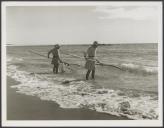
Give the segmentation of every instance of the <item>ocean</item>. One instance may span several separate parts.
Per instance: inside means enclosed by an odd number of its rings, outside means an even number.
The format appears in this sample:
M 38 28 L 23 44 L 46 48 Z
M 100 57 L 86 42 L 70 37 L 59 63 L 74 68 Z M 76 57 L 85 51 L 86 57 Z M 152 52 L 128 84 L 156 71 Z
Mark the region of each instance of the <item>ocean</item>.
M 11 88 L 15 88 L 17 93 L 21 93 L 23 95 L 29 95 L 38 97 L 42 100 L 53 101 L 57 103 L 62 108 L 72 109 L 73 108 L 84 108 L 93 110 L 118 116 L 125 116 L 130 119 L 141 120 L 154 120 L 158 119 L 158 48 L 158 44 L 150 44 L 117 44 L 100 46 L 97 50 L 97 57 L 99 61 L 103 63 L 117 66 L 119 69 L 112 66 L 106 66 L 96 65 L 96 73 L 95 80 L 85 80 L 86 69 L 84 68 L 85 60 L 82 53 L 88 49 L 89 45 L 61 45 L 60 51 L 62 60 L 70 64 L 69 66 L 60 65 L 59 69 L 60 73 L 58 74 L 53 74 L 52 71 L 51 59 L 46 58 L 48 51 L 54 47 L 52 46 L 7 46 L 7 76 L 12 78 L 21 83 L 19 84 L 11 86 Z M 65 72 L 60 72 L 63 67 Z M 68 83 L 64 83 L 65 81 L 69 81 Z

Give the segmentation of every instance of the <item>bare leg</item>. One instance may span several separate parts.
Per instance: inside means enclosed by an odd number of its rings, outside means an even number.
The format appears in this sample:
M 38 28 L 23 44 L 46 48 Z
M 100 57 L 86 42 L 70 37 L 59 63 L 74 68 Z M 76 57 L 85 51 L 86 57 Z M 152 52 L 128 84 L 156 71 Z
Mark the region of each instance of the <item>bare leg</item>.
M 56 74 L 58 74 L 58 71 L 59 65 L 56 65 Z
M 96 78 L 95 77 L 95 70 L 96 69 L 92 70 L 92 79 Z
M 55 64 L 53 68 L 53 73 L 55 73 L 56 69 L 56 68 Z
M 88 70 L 86 74 L 86 80 L 88 80 L 89 75 L 91 71 L 92 70 Z

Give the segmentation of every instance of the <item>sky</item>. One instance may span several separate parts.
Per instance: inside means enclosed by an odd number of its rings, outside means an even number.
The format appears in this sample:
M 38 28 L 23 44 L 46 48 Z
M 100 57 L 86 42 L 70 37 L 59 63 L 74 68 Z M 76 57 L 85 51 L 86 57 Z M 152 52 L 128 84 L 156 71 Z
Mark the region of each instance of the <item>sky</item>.
M 74 6 L 12 6 L 6 6 L 6 28 L 7 44 L 24 45 L 49 45 L 58 43 L 59 44 L 90 44 L 95 40 L 101 43 L 107 44 L 122 43 L 158 43 L 159 21 L 158 17 L 159 15 L 159 8 L 155 5 L 148 6 L 144 4 L 139 6 L 137 5 L 121 5 L 117 6 L 113 5 L 104 6 L 106 5 Z

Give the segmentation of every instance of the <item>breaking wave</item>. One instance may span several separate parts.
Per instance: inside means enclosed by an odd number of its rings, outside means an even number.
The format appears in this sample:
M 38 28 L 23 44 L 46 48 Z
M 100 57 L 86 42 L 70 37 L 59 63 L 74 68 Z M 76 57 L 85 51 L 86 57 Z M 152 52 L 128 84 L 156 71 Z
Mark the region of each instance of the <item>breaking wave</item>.
M 23 58 L 14 57 L 8 56 L 7 57 L 7 63 L 14 62 L 12 61 L 16 62 L 19 61 L 17 62 L 23 61 Z
M 124 64 L 120 64 L 120 67 L 124 70 L 135 73 L 152 74 L 154 74 L 158 73 L 158 67 L 145 66 L 129 63 L 122 63 Z
M 72 80 L 75 78 L 67 78 L 51 75 L 54 77 L 49 77 L 49 76 L 26 72 L 24 71 L 18 70 L 18 67 L 14 65 L 8 65 L 7 68 L 7 75 L 16 80 L 20 82 L 20 84 L 11 86 L 12 88 L 16 88 L 18 93 L 35 96 L 39 97 L 42 100 L 47 100 L 56 102 L 63 108 L 85 108 L 94 110 L 100 112 L 108 113 L 113 115 L 122 116 L 127 116 L 128 118 L 135 119 L 158 119 L 158 101 L 155 97 L 148 95 L 130 96 L 126 95 L 123 91 L 117 90 L 106 89 L 104 88 L 100 89 L 96 89 L 93 84 L 85 81 L 73 81 L 68 84 L 62 84 L 63 81 L 68 80 Z

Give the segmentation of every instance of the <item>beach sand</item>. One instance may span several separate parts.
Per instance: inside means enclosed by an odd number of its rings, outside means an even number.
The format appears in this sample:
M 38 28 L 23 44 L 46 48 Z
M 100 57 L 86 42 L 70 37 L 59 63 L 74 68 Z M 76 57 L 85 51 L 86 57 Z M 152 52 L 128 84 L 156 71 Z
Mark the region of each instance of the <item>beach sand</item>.
M 7 120 L 131 120 L 125 117 L 119 117 L 104 113 L 99 113 L 95 111 L 84 109 L 66 109 L 60 108 L 58 104 L 54 102 L 50 101 L 44 101 L 34 96 L 28 96 L 23 94 L 17 93 L 16 94 L 16 90 L 12 88 L 9 87 L 18 83 L 18 82 L 13 79 L 9 77 L 7 77 Z

